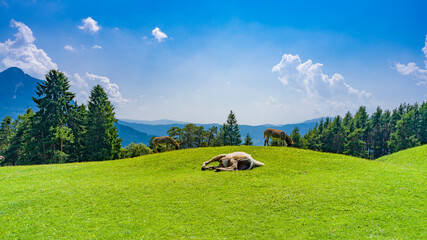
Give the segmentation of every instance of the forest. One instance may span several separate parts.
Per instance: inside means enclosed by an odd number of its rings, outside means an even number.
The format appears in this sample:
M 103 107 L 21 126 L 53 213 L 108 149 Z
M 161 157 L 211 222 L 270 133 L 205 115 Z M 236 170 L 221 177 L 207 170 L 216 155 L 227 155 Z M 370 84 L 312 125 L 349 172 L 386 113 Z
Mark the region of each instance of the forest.
M 343 154 L 369 159 L 373 159 L 409 148 L 425 144 L 427 143 L 427 101 L 420 104 L 402 104 L 397 108 L 392 111 L 387 110 L 383 111 L 379 106 L 376 111 L 369 116 L 364 105 L 360 107 L 354 116 L 348 111 L 343 118 L 338 115 L 334 118 L 327 118 L 317 123 L 314 128 L 308 131 L 305 136 L 301 137 L 297 128 L 289 135 L 293 138 L 294 143 L 294 147 L 309 149 L 318 151 Z
M 117 120 L 114 111 L 114 107 L 109 100 L 105 90 L 99 85 L 95 86 L 91 91 L 88 103 L 79 105 L 74 99 L 75 94 L 69 91 L 70 86 L 67 78 L 61 71 L 51 70 L 46 76 L 46 81 L 38 84 L 34 101 L 37 107 L 37 112 L 29 109 L 15 120 L 8 116 L 1 121 L 0 132 L 0 155 L 5 156 L 0 165 L 25 165 L 93 161 L 99 161 L 133 157 L 148 154 L 153 152 L 152 138 L 148 147 L 141 143 L 133 143 L 123 148 L 116 127 Z M 403 104 L 392 111 L 387 110 L 383 111 L 380 107 L 370 116 L 362 105 L 354 115 L 349 112 L 343 117 L 327 118 L 318 122 L 305 136 L 300 136 L 298 127 L 294 129 L 290 135 L 294 142 L 293 147 L 325 152 L 345 154 L 370 159 L 374 159 L 395 152 L 427 143 L 427 101 L 420 104 Z M 226 121 L 219 129 L 215 126 L 205 130 L 202 125 L 188 124 L 183 128 L 173 127 L 167 131 L 168 135 L 180 143 L 181 149 L 191 148 L 225 146 L 252 145 L 252 140 L 248 133 L 243 140 L 235 114 L 231 110 Z M 160 146 L 158 151 L 165 151 L 164 147 Z M 278 145 L 273 140 L 271 145 Z

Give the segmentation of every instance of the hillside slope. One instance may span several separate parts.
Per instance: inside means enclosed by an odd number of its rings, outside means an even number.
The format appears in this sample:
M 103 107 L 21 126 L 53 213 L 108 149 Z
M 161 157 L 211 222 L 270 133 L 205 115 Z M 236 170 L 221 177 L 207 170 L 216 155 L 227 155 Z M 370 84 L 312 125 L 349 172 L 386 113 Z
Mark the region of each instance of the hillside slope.
M 351 157 L 290 148 L 266 147 L 222 147 L 174 151 L 124 160 L 56 165 L 13 167 L 0 168 L 0 184 L 2 191 L 0 202 L 0 238 L 39 238 L 156 239 L 161 238 L 172 239 L 187 238 L 202 239 L 363 239 L 367 238 L 422 239 L 427 237 L 425 216 L 426 186 L 425 169 L 414 170 L 389 161 L 370 161 Z M 249 171 L 215 173 L 210 171 L 200 171 L 201 164 L 215 155 L 234 151 L 244 151 L 249 153 L 257 160 L 263 162 L 266 166 Z
M 411 148 L 395 153 L 391 155 L 381 157 L 381 158 L 377 159 L 377 161 L 381 161 L 387 163 L 395 164 L 399 166 L 402 166 L 415 168 L 421 170 L 427 170 L 427 145 L 423 145 L 423 146 Z

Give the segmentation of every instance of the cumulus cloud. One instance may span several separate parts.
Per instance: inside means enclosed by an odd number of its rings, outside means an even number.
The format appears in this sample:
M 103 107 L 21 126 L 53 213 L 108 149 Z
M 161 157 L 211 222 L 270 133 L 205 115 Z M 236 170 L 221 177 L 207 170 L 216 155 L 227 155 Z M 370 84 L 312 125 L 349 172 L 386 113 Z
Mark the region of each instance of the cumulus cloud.
M 74 51 L 76 50 L 70 45 L 65 45 L 64 48 L 65 50 L 73 52 Z
M 97 84 L 102 86 L 106 92 L 111 102 L 116 103 L 126 103 L 130 101 L 123 97 L 119 90 L 119 86 L 116 84 L 111 82 L 109 78 L 104 76 L 100 76 L 93 74 L 87 73 L 82 77 L 76 73 L 70 80 L 70 84 L 75 91 L 77 92 L 76 97 L 78 101 L 82 102 L 86 102 L 88 99 L 88 92 L 90 92 L 91 88 Z
M 95 45 L 91 48 L 96 49 L 102 49 L 102 46 L 98 45 Z
M 58 68 L 56 63 L 52 62 L 51 58 L 46 53 L 43 49 L 40 49 L 34 44 L 35 38 L 31 29 L 23 23 L 16 21 L 13 18 L 10 23 L 11 27 L 17 28 L 18 32 L 14 35 L 15 39 L 9 39 L 4 42 L 0 42 L 0 58 L 2 58 L 1 63 L 5 68 L 14 67 L 19 67 L 27 73 L 38 78 L 43 78 L 44 76 L 49 70 Z
M 162 42 L 163 40 L 168 38 L 168 36 L 157 27 L 156 28 L 152 30 L 152 35 L 159 41 L 157 42 Z
M 323 64 L 319 63 L 314 63 L 309 59 L 303 63 L 298 55 L 284 54 L 280 62 L 272 68 L 272 72 L 276 72 L 280 81 L 288 91 L 287 97 L 297 98 L 297 101 L 293 100 L 291 105 L 287 102 L 283 104 L 269 99 L 266 103 L 262 103 L 265 107 L 272 108 L 273 106 L 297 112 L 303 109 L 305 113 L 311 112 L 314 116 L 321 114 L 339 114 L 350 109 L 354 109 L 363 104 L 369 104 L 372 100 L 372 94 L 364 90 L 357 89 L 346 83 L 343 76 L 339 73 L 335 73 L 330 77 L 323 72 Z
M 279 74 L 278 77 L 282 84 L 297 91 L 305 94 L 310 97 L 324 97 L 329 99 L 340 98 L 355 97 L 362 99 L 370 98 L 372 95 L 364 90 L 355 89 L 345 82 L 344 77 L 338 73 L 333 74 L 331 77 L 323 73 L 323 64 L 319 63 L 313 63 L 310 59 L 304 62 L 303 63 L 298 55 L 284 54 L 281 61 L 271 69 Z
M 98 24 L 99 23 L 90 17 L 89 17 L 85 19 L 82 19 L 82 25 L 77 27 L 80 29 L 86 31 L 93 34 L 98 32 L 101 28 Z
M 396 63 L 395 65 L 395 69 L 401 74 L 407 76 L 412 76 L 419 80 L 418 81 L 417 85 L 427 85 L 427 34 L 426 37 L 424 48 L 423 46 L 422 51 L 424 53 L 425 57 L 424 64 L 425 64 L 424 68 L 421 68 L 416 65 L 416 63 L 412 62 L 409 63 L 405 65 L 406 64 Z

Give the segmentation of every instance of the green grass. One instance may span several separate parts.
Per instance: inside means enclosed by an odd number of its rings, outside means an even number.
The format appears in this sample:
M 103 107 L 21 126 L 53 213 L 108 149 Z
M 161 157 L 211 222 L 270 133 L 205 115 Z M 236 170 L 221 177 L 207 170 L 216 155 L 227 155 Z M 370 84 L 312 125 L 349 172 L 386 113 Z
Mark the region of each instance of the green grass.
M 220 239 L 384 239 L 427 239 L 426 182 L 426 145 L 372 161 L 340 155 L 322 153 L 291 148 L 265 147 L 229 147 L 182 150 L 116 161 L 53 165 L 13 167 L 0 167 L 0 239 Z M 224 172 L 200 171 L 201 164 L 215 155 L 234 151 L 245 151 L 266 165 L 250 171 Z

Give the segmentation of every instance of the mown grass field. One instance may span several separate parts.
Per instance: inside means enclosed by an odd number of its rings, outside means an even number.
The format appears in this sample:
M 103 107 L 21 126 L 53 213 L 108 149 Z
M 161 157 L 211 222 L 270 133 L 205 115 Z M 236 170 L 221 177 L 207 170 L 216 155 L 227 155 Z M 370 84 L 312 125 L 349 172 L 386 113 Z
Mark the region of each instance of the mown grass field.
M 116 161 L 37 166 L 7 167 L 0 168 L 0 239 L 229 239 L 423 239 L 427 239 L 426 175 L 427 145 L 372 161 L 340 155 L 328 154 L 291 148 L 265 147 L 228 147 L 182 150 Z M 234 151 L 245 151 L 266 165 L 250 171 L 224 172 L 200 171 L 201 164 L 215 155 Z

